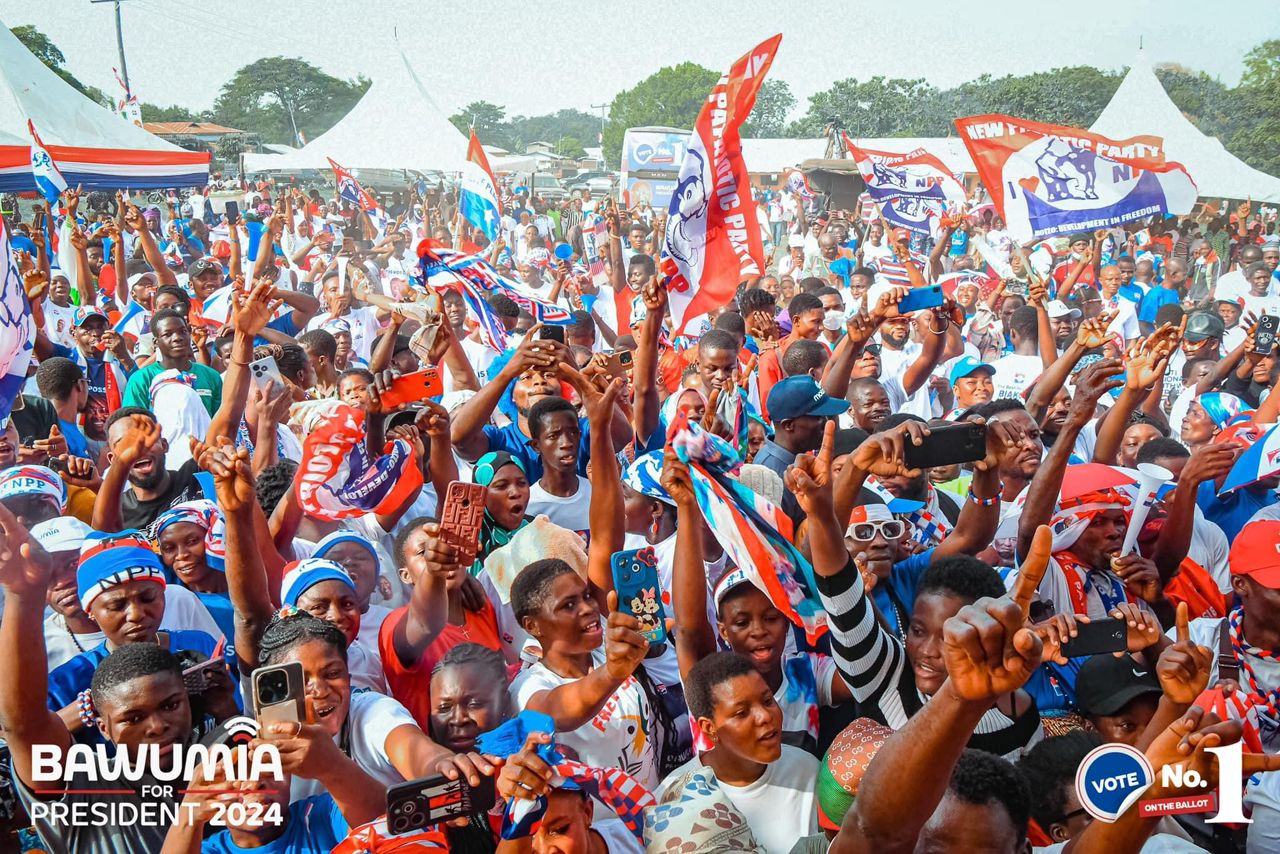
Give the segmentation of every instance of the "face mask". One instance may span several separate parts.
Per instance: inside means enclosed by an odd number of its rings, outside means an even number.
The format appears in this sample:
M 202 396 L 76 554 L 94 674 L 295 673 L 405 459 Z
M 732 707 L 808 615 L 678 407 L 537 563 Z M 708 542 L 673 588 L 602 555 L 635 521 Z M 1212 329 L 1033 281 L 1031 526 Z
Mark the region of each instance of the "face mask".
M 844 321 L 844 312 L 837 310 L 829 310 L 824 313 L 823 326 L 825 330 L 832 331 L 838 331 L 843 327 Z

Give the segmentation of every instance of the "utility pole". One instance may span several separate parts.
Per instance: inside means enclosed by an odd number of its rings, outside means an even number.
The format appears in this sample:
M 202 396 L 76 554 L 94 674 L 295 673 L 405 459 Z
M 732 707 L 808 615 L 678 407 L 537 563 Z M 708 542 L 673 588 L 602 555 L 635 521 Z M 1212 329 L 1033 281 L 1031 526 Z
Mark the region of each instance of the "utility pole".
M 121 0 L 90 0 L 91 3 L 113 2 L 114 6 L 115 25 L 121 74 L 126 91 L 126 100 L 132 96 L 124 47 L 120 7 Z
M 609 102 L 602 104 L 596 104 L 590 105 L 592 109 L 598 109 L 600 113 L 601 122 L 598 140 L 598 145 L 601 146 L 601 161 L 604 168 L 607 168 L 607 163 L 605 163 L 603 153 L 603 139 L 606 120 L 606 111 L 611 105 Z

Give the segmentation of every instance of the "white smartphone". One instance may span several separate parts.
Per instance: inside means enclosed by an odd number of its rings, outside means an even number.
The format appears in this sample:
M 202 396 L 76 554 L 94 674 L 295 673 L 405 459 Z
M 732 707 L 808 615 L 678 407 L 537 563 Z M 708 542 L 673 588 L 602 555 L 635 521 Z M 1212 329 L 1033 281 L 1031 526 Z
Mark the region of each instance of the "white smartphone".
M 269 356 L 249 363 L 249 368 L 254 386 L 260 388 L 264 388 L 271 382 L 275 382 L 279 387 L 284 388 L 284 381 L 274 357 Z

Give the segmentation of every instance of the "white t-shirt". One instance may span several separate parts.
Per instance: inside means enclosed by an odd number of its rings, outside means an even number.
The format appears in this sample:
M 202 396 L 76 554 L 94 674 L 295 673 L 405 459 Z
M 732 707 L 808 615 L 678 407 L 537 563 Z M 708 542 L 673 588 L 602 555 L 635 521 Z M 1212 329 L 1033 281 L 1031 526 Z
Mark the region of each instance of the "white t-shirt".
M 1023 392 L 1042 374 L 1044 367 L 1041 357 L 1037 355 L 1028 355 L 1011 354 L 1000 357 L 989 364 L 996 370 L 993 377 L 994 391 L 994 399 L 1010 399 L 1023 400 Z
M 661 736 L 654 731 L 654 716 L 644 692 L 635 676 L 631 676 L 616 690 L 593 719 L 574 730 L 556 733 L 557 745 L 570 757 L 590 766 L 622 768 L 645 788 L 652 792 L 659 784 L 658 753 L 661 748 Z M 509 691 L 518 709 L 524 710 L 534 695 L 572 683 L 577 679 L 561 677 L 539 662 L 517 674 Z M 596 803 L 596 817 L 601 818 L 617 815 L 600 803 Z M 603 649 L 592 652 L 593 669 L 604 665 Z
M 476 340 L 469 335 L 461 339 L 460 343 L 465 356 L 475 372 L 479 381 L 483 385 L 489 381 L 489 369 L 499 352 L 484 343 Z M 448 386 L 446 390 L 452 390 L 452 376 L 446 371 Z
M 165 610 L 160 627 L 160 631 L 195 630 L 205 632 L 215 639 L 222 637 L 222 632 L 206 607 L 195 594 L 186 588 L 176 584 L 167 584 L 165 588 Z M 97 631 L 72 635 L 67 628 L 64 616 L 46 607 L 44 630 L 48 666 L 51 670 L 84 651 L 99 645 L 106 639 L 104 633 Z
M 43 307 L 45 318 L 45 331 L 51 341 L 62 346 L 74 349 L 77 345 L 72 335 L 75 306 L 71 305 L 65 307 L 55 304 L 50 300 L 46 300 Z
M 815 786 L 819 761 L 807 752 L 784 744 L 780 758 L 769 764 L 761 778 L 746 786 L 732 786 L 721 780 L 717 782 L 724 794 L 745 818 L 758 844 L 770 854 L 788 854 L 798 839 L 818 832 Z M 696 757 L 670 774 L 667 780 L 676 780 L 690 770 L 701 766 L 700 758 Z M 655 793 L 660 803 L 665 795 L 665 786 Z
M 353 308 L 346 314 L 337 319 L 345 321 L 350 328 L 352 341 L 351 350 L 355 356 L 367 363 L 371 357 L 372 349 L 381 328 L 377 315 L 377 309 L 371 305 L 359 308 Z M 308 322 L 305 331 L 322 328 L 325 324 L 335 318 L 327 312 L 322 312 Z
M 393 766 L 386 752 L 386 742 L 391 732 L 404 725 L 418 728 L 411 714 L 395 699 L 372 691 L 352 692 L 348 714 L 349 756 L 363 770 L 385 787 L 404 782 L 404 778 Z M 324 792 L 318 781 L 294 776 L 291 788 L 291 803 Z
M 589 514 L 591 498 L 591 486 L 588 480 L 579 475 L 577 489 L 573 495 L 566 497 L 552 495 L 543 488 L 540 481 L 531 485 L 527 515 L 531 516 L 546 515 L 554 525 L 576 532 L 587 539 L 590 533 L 590 521 Z
M 1123 339 L 1127 341 L 1141 337 L 1141 333 L 1135 308 L 1132 303 L 1122 299 L 1118 301 L 1114 310 L 1118 313 L 1107 329 L 1108 334 L 1120 334 Z

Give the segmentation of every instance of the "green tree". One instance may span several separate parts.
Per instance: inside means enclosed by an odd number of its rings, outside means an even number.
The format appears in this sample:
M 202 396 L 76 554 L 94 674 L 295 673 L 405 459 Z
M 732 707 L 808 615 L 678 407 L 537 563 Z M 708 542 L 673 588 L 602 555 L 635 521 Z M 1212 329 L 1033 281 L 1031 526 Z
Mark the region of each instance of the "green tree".
M 852 78 L 838 81 L 828 89 L 810 96 L 808 108 L 804 116 L 791 126 L 791 135 L 808 137 L 821 136 L 827 126 L 833 124 L 843 129 L 852 137 L 944 135 L 943 118 L 939 110 L 941 101 L 938 90 L 922 79 L 910 80 L 877 76 L 863 82 Z
M 1001 113 L 1032 120 L 1075 127 L 1086 128 L 1095 120 L 1113 96 L 1122 78 L 1122 74 L 1084 66 L 1076 66 L 1025 75 L 995 78 L 985 75 L 943 93 L 941 105 L 948 127 L 942 134 L 955 134 L 950 122 L 953 118 L 986 113 Z
M 1275 143 L 1280 137 L 1280 40 L 1273 39 L 1261 43 L 1246 54 L 1244 63 L 1245 69 L 1240 85 L 1232 91 L 1230 101 L 1234 122 L 1229 138 L 1224 134 L 1224 142 L 1230 151 L 1254 167 L 1274 175 L 1280 175 L 1280 147 Z
M 505 115 L 505 108 L 485 101 L 476 101 L 468 104 L 457 113 L 450 117 L 449 121 L 465 135 L 469 135 L 469 131 L 473 126 L 481 143 L 510 149 L 509 127 Z
M 610 107 L 609 120 L 604 133 L 604 152 L 607 162 L 619 163 L 624 132 L 629 128 L 653 125 L 692 129 L 708 94 L 719 78 L 718 73 L 694 63 L 686 62 L 673 67 L 665 67 L 614 97 Z
M 185 107 L 178 105 L 172 105 L 165 107 L 146 102 L 141 102 L 140 106 L 143 122 L 154 122 L 207 121 L 211 119 L 208 113 L 197 113 Z
M 10 29 L 16 38 L 37 58 L 71 86 L 97 103 L 108 106 L 113 106 L 110 99 L 98 88 L 81 83 L 73 74 L 65 68 L 65 56 L 49 37 L 32 25 L 21 25 Z
M 566 148 L 560 141 L 566 138 L 573 138 L 580 150 L 583 145 L 597 145 L 600 132 L 600 117 L 575 109 L 563 109 L 553 113 L 532 117 L 516 116 L 510 120 L 509 129 L 512 140 L 520 143 L 519 151 L 530 142 L 541 140 Z
M 785 136 L 788 115 L 794 108 L 797 102 L 787 83 L 779 79 L 766 79 L 758 93 L 752 112 L 742 128 L 742 135 L 746 137 L 769 138 Z
M 368 88 L 369 80 L 362 78 L 345 82 L 300 59 L 277 56 L 260 59 L 241 68 L 223 87 L 213 109 L 213 120 L 221 124 L 259 134 L 264 141 L 297 145 L 295 131 L 301 131 L 311 139 L 330 128 L 351 109 Z

